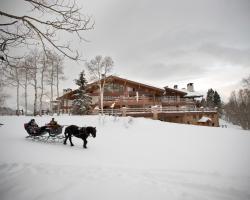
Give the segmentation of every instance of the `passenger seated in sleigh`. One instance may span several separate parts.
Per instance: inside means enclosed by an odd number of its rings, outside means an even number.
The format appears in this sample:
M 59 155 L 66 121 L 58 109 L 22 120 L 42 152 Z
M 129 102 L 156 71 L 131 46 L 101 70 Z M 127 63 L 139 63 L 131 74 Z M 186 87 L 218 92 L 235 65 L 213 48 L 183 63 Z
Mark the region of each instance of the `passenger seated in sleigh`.
M 57 128 L 61 126 L 57 123 L 58 122 L 54 120 L 54 118 L 52 118 L 52 120 L 47 124 L 45 125 L 48 127 L 53 128 Z
M 47 124 L 46 125 L 47 128 L 50 129 L 50 134 L 58 134 L 62 133 L 62 129 L 63 127 L 57 123 L 53 117 L 52 120 Z
M 44 134 L 46 134 L 46 126 L 44 126 L 40 127 L 36 124 L 35 119 L 31 119 L 29 122 L 24 124 L 24 127 L 28 134 L 32 136 L 40 136 Z

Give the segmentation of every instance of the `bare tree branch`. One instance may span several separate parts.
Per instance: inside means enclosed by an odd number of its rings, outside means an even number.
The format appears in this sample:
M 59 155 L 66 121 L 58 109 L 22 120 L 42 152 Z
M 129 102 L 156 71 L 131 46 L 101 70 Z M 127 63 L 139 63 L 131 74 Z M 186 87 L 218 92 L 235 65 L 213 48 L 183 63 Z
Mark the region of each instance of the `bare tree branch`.
M 61 53 L 63 55 L 73 60 L 79 60 L 79 55 L 78 51 L 73 49 L 69 44 L 63 42 L 65 41 L 59 43 L 58 39 L 58 35 L 62 32 L 66 32 L 70 34 L 75 34 L 77 38 L 81 41 L 86 41 L 81 35 L 82 32 L 90 30 L 94 28 L 94 23 L 90 17 L 81 15 L 81 9 L 79 8 L 74 0 L 23 0 L 29 3 L 32 7 L 32 11 L 30 15 L 26 15 L 20 16 L 8 13 L 0 10 L 0 15 L 11 21 L 4 23 L 0 24 L 0 52 L 2 52 L 0 55 L 1 60 L 7 62 L 7 57 L 11 56 L 10 51 L 11 48 L 16 48 L 22 46 L 28 46 L 40 44 L 44 50 L 49 47 L 46 46 L 51 46 Z M 39 13 L 44 15 L 45 17 L 41 18 L 37 17 Z

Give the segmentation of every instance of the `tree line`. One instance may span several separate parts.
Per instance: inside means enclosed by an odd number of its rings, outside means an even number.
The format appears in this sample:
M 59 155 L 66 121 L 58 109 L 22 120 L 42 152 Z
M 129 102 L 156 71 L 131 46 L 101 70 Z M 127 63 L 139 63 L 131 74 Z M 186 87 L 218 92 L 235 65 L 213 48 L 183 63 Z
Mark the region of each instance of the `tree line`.
M 242 88 L 237 91 L 233 91 L 229 99 L 228 103 L 225 104 L 224 109 L 226 120 L 234 124 L 241 126 L 243 129 L 248 130 L 250 129 L 250 74 L 248 77 L 243 79 L 242 82 Z
M 218 112 L 219 115 L 222 116 L 223 104 L 223 103 L 219 94 L 217 91 L 211 88 L 207 90 L 206 98 L 202 98 L 201 103 L 200 101 L 200 106 L 210 108 L 215 108 Z
M 24 92 L 24 114 L 27 115 L 28 113 L 28 104 L 31 98 L 30 98 L 28 93 L 32 90 L 33 98 L 33 115 L 42 114 L 45 97 L 52 102 L 55 97 L 59 97 L 59 87 L 60 81 L 64 79 L 63 66 L 63 57 L 50 50 L 46 51 L 46 55 L 43 51 L 33 50 L 26 56 L 21 60 L 14 66 L 7 66 L 2 68 L 3 78 L 1 83 L 8 87 L 15 88 L 16 94 L 16 109 L 18 115 L 20 108 L 20 103 L 21 93 Z M 56 91 L 56 94 L 53 92 Z M 52 111 L 52 108 L 49 109 Z

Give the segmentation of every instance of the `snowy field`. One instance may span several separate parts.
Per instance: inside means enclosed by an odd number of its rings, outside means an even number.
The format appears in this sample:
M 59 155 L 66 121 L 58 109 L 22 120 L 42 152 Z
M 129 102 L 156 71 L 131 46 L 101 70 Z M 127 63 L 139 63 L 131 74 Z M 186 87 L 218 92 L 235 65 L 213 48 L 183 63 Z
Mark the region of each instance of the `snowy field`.
M 250 200 L 250 132 L 231 127 L 223 128 L 203 127 L 188 125 L 169 123 L 140 118 L 123 118 L 92 116 L 81 117 L 77 116 L 65 116 L 55 117 L 58 122 L 64 125 L 75 124 L 81 126 L 97 126 L 97 138 L 88 138 L 88 149 L 83 149 L 81 140 L 73 138 L 74 147 L 57 143 L 48 143 L 32 141 L 25 138 L 27 134 L 23 127 L 24 123 L 29 121 L 30 117 L 5 117 L 1 116 L 0 123 L 4 124 L 0 129 L 0 200 L 43 200 L 47 199 L 60 200 L 76 199 L 95 200 L 159 200 L 163 199 L 176 200 Z M 50 121 L 51 117 L 35 117 L 36 121 L 40 126 Z

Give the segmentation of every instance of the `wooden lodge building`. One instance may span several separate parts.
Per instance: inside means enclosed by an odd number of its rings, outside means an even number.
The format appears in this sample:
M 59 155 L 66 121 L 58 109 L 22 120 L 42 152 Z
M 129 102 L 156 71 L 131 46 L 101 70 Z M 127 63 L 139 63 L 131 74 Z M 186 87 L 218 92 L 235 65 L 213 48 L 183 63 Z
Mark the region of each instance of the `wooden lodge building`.
M 210 126 L 219 126 L 217 110 L 207 110 L 199 106 L 201 102 L 196 99 L 203 96 L 193 90 L 193 83 L 189 83 L 186 89 L 179 89 L 176 84 L 173 89 L 168 87 L 160 88 L 145 84 L 114 76 L 108 76 L 105 80 L 106 82 L 104 90 L 104 95 L 103 106 L 105 114 L 114 115 L 140 117 L 145 117 L 170 122 Z M 71 113 L 71 107 L 75 92 L 70 89 L 65 89 L 63 95 L 56 100 L 58 100 L 60 109 L 62 113 Z M 100 112 L 99 108 L 100 106 L 99 89 L 96 81 L 87 85 L 87 92 L 92 98 L 92 113 L 96 114 Z

